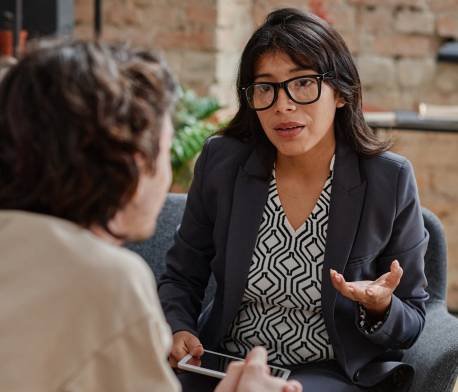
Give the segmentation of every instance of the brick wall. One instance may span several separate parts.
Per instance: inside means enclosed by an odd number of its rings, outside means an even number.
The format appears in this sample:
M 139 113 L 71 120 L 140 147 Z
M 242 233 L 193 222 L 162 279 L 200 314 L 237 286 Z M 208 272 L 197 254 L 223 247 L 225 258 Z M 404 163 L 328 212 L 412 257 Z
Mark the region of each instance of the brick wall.
M 208 93 L 211 86 L 215 83 L 216 39 L 215 35 L 217 24 L 217 0 L 104 0 L 103 5 L 103 39 L 107 41 L 124 41 L 147 48 L 159 48 L 163 51 L 172 67 L 184 83 L 202 93 Z M 85 38 L 92 37 L 93 0 L 75 0 L 76 36 Z
M 458 0 L 288 0 L 105 0 L 103 12 L 104 24 L 103 39 L 127 41 L 146 47 L 160 47 L 182 83 L 202 93 L 215 95 L 232 110 L 235 100 L 234 82 L 241 50 L 254 28 L 261 23 L 267 13 L 274 8 L 289 6 L 311 10 L 331 22 L 344 37 L 357 62 L 364 88 L 364 104 L 366 108 L 381 110 L 415 110 L 420 102 L 443 104 L 458 104 L 458 64 L 439 63 L 435 60 L 438 47 L 447 39 L 458 39 Z M 422 203 L 438 214 L 444 224 L 448 236 L 449 256 L 449 306 L 458 310 L 458 158 L 458 135 L 408 132 L 394 133 L 396 144 L 394 149 L 411 159 L 415 167 Z M 92 37 L 92 0 L 75 0 L 76 35 L 80 37 Z
M 458 147 L 458 134 L 435 134 L 430 132 L 420 133 L 413 131 L 397 131 L 390 134 L 395 144 L 393 150 L 409 158 L 414 167 L 422 204 L 436 213 L 443 223 L 447 235 L 449 260 L 450 266 L 448 270 L 448 303 L 453 309 L 458 310 L 458 243 L 457 239 L 458 231 L 458 165 L 457 157 Z

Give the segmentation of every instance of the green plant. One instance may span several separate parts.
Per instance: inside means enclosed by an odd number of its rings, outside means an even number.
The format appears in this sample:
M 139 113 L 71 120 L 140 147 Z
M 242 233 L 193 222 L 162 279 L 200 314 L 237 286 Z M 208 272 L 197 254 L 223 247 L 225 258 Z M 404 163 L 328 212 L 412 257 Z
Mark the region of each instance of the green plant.
M 172 149 L 171 154 L 173 173 L 173 182 L 180 188 L 186 191 L 192 178 L 192 167 L 195 159 L 200 152 L 206 139 L 217 131 L 221 125 L 211 121 L 211 117 L 222 107 L 216 99 L 211 97 L 198 97 L 195 92 L 189 89 L 181 89 L 180 93 L 180 97 L 176 107 L 174 118 L 175 135 L 172 144 Z

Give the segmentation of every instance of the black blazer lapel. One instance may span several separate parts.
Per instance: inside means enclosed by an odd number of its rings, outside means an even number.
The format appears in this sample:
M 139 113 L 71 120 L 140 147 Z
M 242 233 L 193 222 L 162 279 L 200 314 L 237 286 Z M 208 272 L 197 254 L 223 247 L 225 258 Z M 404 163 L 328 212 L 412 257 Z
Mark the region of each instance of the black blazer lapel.
M 224 332 L 238 311 L 245 288 L 253 251 L 268 194 L 268 189 L 274 157 L 273 153 L 265 150 L 261 156 L 257 150 L 253 150 L 244 167 L 240 167 L 236 178 L 233 196 L 232 207 L 227 239 L 224 290 L 224 311 L 222 328 Z
M 344 360 L 334 320 L 334 311 L 337 292 L 332 285 L 330 278 L 330 268 L 343 273 L 351 251 L 358 228 L 366 190 L 366 182 L 361 179 L 359 167 L 359 156 L 344 143 L 338 141 L 336 151 L 329 217 L 323 269 L 322 286 L 322 310 L 328 333 L 336 353 L 337 359 Z

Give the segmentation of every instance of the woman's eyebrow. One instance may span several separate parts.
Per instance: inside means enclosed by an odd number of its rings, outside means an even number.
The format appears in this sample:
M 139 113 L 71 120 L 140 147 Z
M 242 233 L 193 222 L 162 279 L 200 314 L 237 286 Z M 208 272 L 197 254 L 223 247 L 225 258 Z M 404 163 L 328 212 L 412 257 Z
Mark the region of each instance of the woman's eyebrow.
M 314 72 L 314 70 L 310 68 L 298 67 L 296 67 L 291 69 L 287 72 L 291 73 L 300 72 L 300 71 L 307 72 Z M 269 73 L 259 73 L 261 74 L 256 74 L 254 75 L 254 79 L 257 79 L 263 77 L 273 77 L 275 76 Z
M 256 74 L 254 75 L 254 79 L 257 79 L 263 77 L 273 77 L 273 75 L 269 73 L 262 73 L 260 74 Z
M 289 73 L 304 71 L 307 72 L 316 72 L 311 68 L 298 66 L 298 67 L 293 68 L 289 70 Z

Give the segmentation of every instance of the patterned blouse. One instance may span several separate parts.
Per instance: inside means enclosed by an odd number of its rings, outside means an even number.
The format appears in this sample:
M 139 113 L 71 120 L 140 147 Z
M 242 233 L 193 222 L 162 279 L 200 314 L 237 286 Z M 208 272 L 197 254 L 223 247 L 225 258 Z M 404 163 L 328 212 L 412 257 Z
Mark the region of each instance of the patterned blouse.
M 267 348 L 269 362 L 280 365 L 293 365 L 335 358 L 322 315 L 321 294 L 322 271 L 326 240 L 334 161 L 333 157 L 330 168 L 330 173 L 317 202 L 309 218 L 295 231 L 288 221 L 280 201 L 276 185 L 275 168 L 269 188 L 268 199 L 264 209 L 241 306 L 222 343 L 222 348 L 232 353 L 244 356 L 257 344 Z

